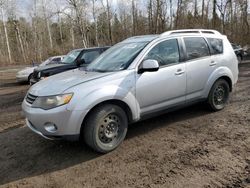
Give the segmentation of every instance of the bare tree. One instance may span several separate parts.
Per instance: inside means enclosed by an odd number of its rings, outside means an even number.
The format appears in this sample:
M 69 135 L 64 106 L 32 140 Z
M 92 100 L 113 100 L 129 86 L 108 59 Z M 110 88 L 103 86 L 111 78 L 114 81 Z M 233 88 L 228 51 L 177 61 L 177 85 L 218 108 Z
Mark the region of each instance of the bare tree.
M 50 45 L 51 50 L 53 47 L 52 35 L 51 32 L 50 25 L 48 17 L 46 8 L 47 0 L 43 0 L 43 10 L 44 18 L 45 20 L 48 33 L 48 34 Z
M 170 29 L 174 28 L 173 27 L 173 4 L 172 0 L 168 1 L 170 2 L 170 7 L 169 5 L 170 11 Z
M 19 28 L 18 23 L 18 22 L 19 21 L 15 20 L 13 22 L 15 28 L 18 41 L 19 41 L 21 52 L 24 62 L 27 62 L 25 52 L 23 43 Z
M 225 30 L 225 18 L 226 10 L 231 1 L 232 0 L 225 0 L 227 1 L 221 0 L 220 0 L 220 4 L 218 1 L 216 5 L 217 6 L 220 13 L 222 23 L 221 26 L 221 30 L 224 34 Z
M 76 19 L 76 24 L 78 27 L 81 34 L 82 42 L 85 49 L 87 46 L 87 39 L 84 27 L 83 18 L 82 20 L 83 15 L 82 17 L 83 8 L 83 4 L 82 4 L 83 2 L 79 0 L 67 0 L 68 3 L 71 7 L 75 13 Z
M 0 63 L 20 63 L 33 61 L 41 61 L 49 56 L 65 53 L 73 48 L 114 44 L 126 38 L 134 35 L 160 33 L 168 29 L 191 28 L 201 27 L 219 30 L 228 37 L 230 41 L 244 45 L 250 43 L 250 38 L 245 36 L 250 36 L 249 15 L 249 0 L 166 0 L 145 0 L 143 4 L 141 0 L 131 0 L 127 1 L 115 0 L 64 0 L 63 4 L 61 0 L 55 0 L 51 1 L 45 0 L 37 0 L 31 1 L 30 7 L 29 19 L 19 17 L 18 8 L 14 6 L 15 0 L 0 0 Z
M 95 28 L 95 39 L 97 46 L 101 45 L 99 44 L 98 33 L 98 26 L 96 12 L 97 11 L 96 8 L 96 0 L 91 0 L 92 4 L 92 12 Z
M 5 38 L 7 47 L 8 55 L 9 63 L 12 63 L 12 59 L 11 54 L 9 40 L 8 33 L 5 20 L 4 13 L 4 7 L 8 5 L 4 4 L 7 2 L 3 0 L 1 0 L 0 3 L 1 12 L 2 16 L 2 20 L 4 29 Z

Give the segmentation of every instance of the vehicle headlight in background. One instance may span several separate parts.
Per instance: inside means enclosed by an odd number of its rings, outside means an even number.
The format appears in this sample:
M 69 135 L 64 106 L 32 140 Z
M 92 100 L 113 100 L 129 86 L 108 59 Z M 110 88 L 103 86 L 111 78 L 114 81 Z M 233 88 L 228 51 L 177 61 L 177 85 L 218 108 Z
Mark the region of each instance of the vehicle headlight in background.
M 28 75 L 28 73 L 23 71 L 21 71 L 16 74 L 21 76 L 24 75 L 22 76 Z
M 40 78 L 41 76 L 41 72 L 38 72 L 37 77 Z
M 73 96 L 73 93 L 69 93 L 71 94 L 65 94 L 53 96 L 39 97 L 36 98 L 36 99 L 32 105 L 32 107 L 37 108 L 41 108 L 45 110 L 47 110 L 60 106 L 64 105 L 69 103 Z

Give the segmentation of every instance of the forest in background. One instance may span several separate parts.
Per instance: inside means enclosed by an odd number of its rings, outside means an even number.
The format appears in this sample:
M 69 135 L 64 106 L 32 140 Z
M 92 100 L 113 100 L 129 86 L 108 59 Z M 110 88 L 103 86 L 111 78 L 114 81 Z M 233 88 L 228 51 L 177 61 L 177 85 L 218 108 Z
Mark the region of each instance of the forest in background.
M 97 46 L 113 45 L 131 36 L 149 34 L 155 34 L 174 29 L 202 28 L 211 29 L 215 29 L 228 36 L 229 41 L 243 45 L 250 44 L 250 13 L 249 0 L 145 0 L 60 0 L 37 0 L 23 1 L 23 3 L 28 3 L 25 17 L 18 14 L 20 7 L 20 1 L 16 0 L 0 0 L 0 66 L 11 64 L 31 64 L 32 61 L 39 62 L 50 56 L 64 54 L 75 48 L 83 48 Z

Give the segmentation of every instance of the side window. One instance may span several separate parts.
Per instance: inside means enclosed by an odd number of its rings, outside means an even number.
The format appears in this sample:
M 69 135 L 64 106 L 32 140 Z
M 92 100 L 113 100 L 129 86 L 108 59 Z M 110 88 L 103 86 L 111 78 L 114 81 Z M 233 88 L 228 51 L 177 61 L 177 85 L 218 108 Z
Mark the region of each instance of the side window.
M 222 54 L 223 52 L 223 43 L 221 39 L 211 38 L 207 38 L 207 40 L 208 42 L 211 47 L 211 54 L 215 55 L 218 54 Z
M 208 46 L 204 38 L 200 37 L 185 37 L 184 40 L 186 48 L 187 56 L 188 60 L 194 59 L 202 57 L 208 56 L 210 55 Z
M 86 52 L 82 55 L 81 59 L 84 59 L 86 64 L 90 63 L 100 55 L 100 52 L 98 51 L 88 51 L 90 52 Z
M 153 59 L 158 61 L 160 66 L 163 66 L 171 64 L 178 63 L 179 61 L 179 52 L 178 43 L 177 39 L 171 39 L 162 42 L 158 44 L 150 50 L 146 57 L 145 56 L 144 60 L 149 59 Z
M 57 62 L 61 60 L 61 58 L 55 58 L 51 61 L 56 61 Z

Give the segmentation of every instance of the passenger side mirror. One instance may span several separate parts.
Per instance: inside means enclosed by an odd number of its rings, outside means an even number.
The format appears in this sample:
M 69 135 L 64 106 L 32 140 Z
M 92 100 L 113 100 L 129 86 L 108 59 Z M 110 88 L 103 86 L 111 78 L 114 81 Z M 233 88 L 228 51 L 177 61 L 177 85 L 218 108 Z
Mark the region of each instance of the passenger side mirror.
M 76 61 L 76 65 L 79 67 L 83 64 L 85 64 L 85 60 L 83 59 L 79 59 Z
M 149 60 L 144 60 L 140 66 L 138 72 L 140 74 L 142 74 L 144 72 L 155 72 L 159 70 L 159 64 L 157 60 L 147 59 Z

